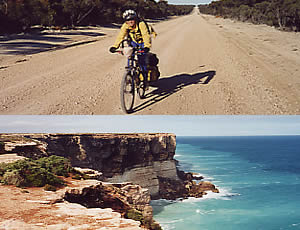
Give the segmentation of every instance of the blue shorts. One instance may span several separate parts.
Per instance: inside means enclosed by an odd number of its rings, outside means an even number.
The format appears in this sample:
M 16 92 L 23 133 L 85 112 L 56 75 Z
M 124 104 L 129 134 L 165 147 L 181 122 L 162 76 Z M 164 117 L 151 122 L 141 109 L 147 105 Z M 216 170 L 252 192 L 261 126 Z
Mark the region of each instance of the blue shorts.
M 142 55 L 138 55 L 138 63 L 141 68 L 143 72 L 144 77 L 147 77 L 147 70 L 146 59 L 146 55 L 144 54 L 140 54 Z M 137 43 L 132 41 L 131 44 L 132 47 L 137 48 L 144 48 L 144 43 Z

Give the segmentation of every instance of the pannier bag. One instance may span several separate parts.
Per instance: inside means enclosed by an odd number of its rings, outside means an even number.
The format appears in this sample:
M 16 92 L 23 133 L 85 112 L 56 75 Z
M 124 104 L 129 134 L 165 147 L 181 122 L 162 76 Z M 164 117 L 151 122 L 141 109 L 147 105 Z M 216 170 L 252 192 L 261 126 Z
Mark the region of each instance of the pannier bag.
M 156 54 L 150 52 L 146 54 L 146 65 L 149 66 L 154 66 L 158 65 L 159 61 L 159 59 L 158 59 Z
M 158 67 L 159 66 L 150 66 L 152 67 L 148 67 L 148 80 L 154 82 L 152 81 L 157 81 L 160 75 L 160 73 Z
M 157 81 L 160 75 L 160 73 L 158 67 L 159 60 L 156 55 L 157 54 L 151 53 L 147 53 L 146 58 L 146 63 L 148 71 L 148 80 L 151 81 Z

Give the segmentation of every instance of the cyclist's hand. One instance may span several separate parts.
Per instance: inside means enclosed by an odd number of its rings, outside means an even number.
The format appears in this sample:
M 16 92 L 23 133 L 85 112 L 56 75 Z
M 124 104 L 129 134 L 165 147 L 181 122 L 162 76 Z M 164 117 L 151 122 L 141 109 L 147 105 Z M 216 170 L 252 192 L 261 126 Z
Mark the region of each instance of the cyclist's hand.
M 142 51 L 145 53 L 147 53 L 151 50 L 147 47 L 143 48 L 142 47 Z
M 117 49 L 116 47 L 110 47 L 109 51 L 112 53 L 115 53 Z

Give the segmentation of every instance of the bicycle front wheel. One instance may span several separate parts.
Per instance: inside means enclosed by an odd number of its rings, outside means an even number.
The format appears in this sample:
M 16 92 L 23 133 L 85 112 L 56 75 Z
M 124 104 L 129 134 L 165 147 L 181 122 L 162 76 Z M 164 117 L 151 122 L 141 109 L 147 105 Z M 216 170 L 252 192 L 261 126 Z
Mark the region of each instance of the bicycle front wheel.
M 120 94 L 121 100 L 121 104 L 122 110 L 126 113 L 131 113 L 134 105 L 135 93 L 135 88 L 134 75 L 133 77 L 131 71 L 126 71 L 122 79 L 121 86 Z

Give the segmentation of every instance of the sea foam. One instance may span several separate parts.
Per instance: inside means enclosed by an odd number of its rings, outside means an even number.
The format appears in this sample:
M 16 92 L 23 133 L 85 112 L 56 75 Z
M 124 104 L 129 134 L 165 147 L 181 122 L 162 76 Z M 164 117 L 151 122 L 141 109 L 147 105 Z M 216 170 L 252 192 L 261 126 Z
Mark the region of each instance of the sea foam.
M 188 197 L 190 198 L 182 200 L 180 201 L 190 203 L 196 202 L 200 202 L 209 199 L 214 199 L 227 200 L 231 200 L 231 198 L 235 196 L 239 196 L 241 194 L 230 192 L 230 190 L 229 189 L 221 188 L 217 188 L 219 189 L 219 193 L 215 193 L 211 191 L 207 191 L 207 195 L 205 195 L 201 198 Z

